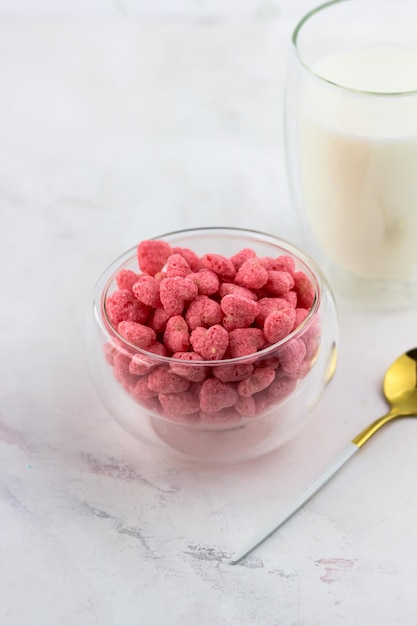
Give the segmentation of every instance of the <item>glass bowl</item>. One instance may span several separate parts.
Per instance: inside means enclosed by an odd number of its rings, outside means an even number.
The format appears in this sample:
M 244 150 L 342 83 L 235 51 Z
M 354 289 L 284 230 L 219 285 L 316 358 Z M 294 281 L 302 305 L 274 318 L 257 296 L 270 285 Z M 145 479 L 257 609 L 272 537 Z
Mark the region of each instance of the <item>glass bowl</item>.
M 221 360 L 195 360 L 195 354 L 187 360 L 158 353 L 134 345 L 112 325 L 105 304 L 118 289 L 116 277 L 122 269 L 139 273 L 136 247 L 129 250 L 113 262 L 103 273 L 97 284 L 88 317 L 87 332 L 87 358 L 93 384 L 106 407 L 122 427 L 142 442 L 153 444 L 171 456 L 204 464 L 228 464 L 250 460 L 275 450 L 296 434 L 305 422 L 333 375 L 336 364 L 338 325 L 334 298 L 325 276 L 313 260 L 290 243 L 264 233 L 244 229 L 212 227 L 179 231 L 158 236 L 154 240 L 163 240 L 173 248 L 190 249 L 200 256 L 211 253 L 230 257 L 245 249 L 251 249 L 259 257 L 277 258 L 283 256 L 293 265 L 292 271 L 303 272 L 308 278 L 314 292 L 311 306 L 298 327 L 276 343 L 257 344 L 258 351 L 248 354 L 239 348 L 231 354 L 227 352 Z M 258 328 L 253 334 L 258 338 L 261 322 L 250 325 Z M 257 295 L 259 304 L 263 291 L 258 290 Z M 288 307 L 296 307 L 295 297 Z M 157 338 L 164 341 L 160 332 Z M 204 333 L 210 331 L 208 324 Z

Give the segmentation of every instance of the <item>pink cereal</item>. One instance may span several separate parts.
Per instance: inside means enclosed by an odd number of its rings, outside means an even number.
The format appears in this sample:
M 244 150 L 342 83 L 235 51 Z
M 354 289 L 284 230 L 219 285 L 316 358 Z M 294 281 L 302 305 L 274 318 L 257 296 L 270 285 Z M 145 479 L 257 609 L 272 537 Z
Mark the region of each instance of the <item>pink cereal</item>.
M 244 363 L 240 364 L 220 365 L 212 368 L 213 374 L 215 377 L 223 382 L 236 382 L 241 381 L 247 378 L 254 370 L 254 366 L 249 363 Z
M 237 388 L 239 395 L 244 397 L 248 397 L 267 388 L 271 384 L 275 377 L 275 370 L 267 368 L 256 368 L 252 374 L 244 380 L 239 382 Z
M 241 395 L 234 406 L 235 410 L 243 417 L 254 417 L 257 412 L 255 401 L 252 396 L 244 397 Z
M 240 285 L 250 289 L 260 289 L 267 283 L 268 277 L 268 272 L 262 265 L 259 258 L 251 258 L 243 263 L 238 270 L 235 278 L 235 282 Z
M 192 250 L 187 248 L 179 247 L 172 247 L 172 254 L 180 254 L 187 262 L 192 272 L 198 272 L 201 268 L 201 261 L 199 256 Z
M 314 364 L 314 362 L 306 360 L 304 360 L 299 369 L 297 372 L 297 374 L 296 378 L 299 379 L 303 379 L 309 373 L 312 368 Z
M 262 368 L 268 368 L 276 370 L 279 366 L 279 359 L 275 356 L 270 356 L 272 357 L 267 357 L 257 362 L 257 367 Z
M 145 348 L 146 351 L 159 356 L 168 356 L 168 352 L 166 346 L 160 342 L 156 342 Z
M 256 294 L 251 290 L 245 287 L 240 286 L 233 283 L 223 282 L 220 286 L 218 290 L 218 295 L 222 298 L 227 295 L 233 294 L 252 300 L 257 300 Z
M 301 339 L 293 339 L 279 350 L 279 354 L 280 366 L 287 375 L 298 379 L 301 369 L 306 353 L 306 347 Z
M 160 298 L 165 311 L 171 316 L 181 314 L 185 306 L 185 302 L 190 301 L 196 297 L 198 293 L 197 287 L 193 281 L 187 277 L 178 277 L 168 277 L 162 280 L 160 284 Z
M 271 312 L 266 318 L 264 324 L 264 330 L 265 336 L 269 343 L 273 344 L 285 338 L 291 331 L 293 327 L 295 319 L 295 309 L 290 308 L 280 310 Z
M 180 315 L 177 315 L 170 318 L 167 323 L 164 335 L 164 345 L 172 352 L 185 352 L 188 350 L 190 343 L 190 337 L 188 325 L 184 318 Z
M 157 272 L 154 276 L 155 279 L 160 283 L 163 279 L 167 277 L 167 275 L 165 271 L 159 271 L 161 272 Z
M 118 353 L 118 349 L 116 345 L 109 342 L 103 345 L 103 351 L 104 357 L 106 361 L 109 365 L 113 365 L 115 355 Z
M 255 353 L 260 349 L 264 347 L 266 342 L 264 333 L 261 329 L 253 328 L 247 328 L 245 329 L 238 329 L 232 330 L 229 334 L 229 350 L 232 358 L 236 358 L 249 355 Z
M 145 357 L 141 355 L 137 354 L 132 357 L 129 367 L 129 371 L 133 374 L 140 376 L 147 374 L 151 369 L 157 365 Z
M 283 296 L 283 297 L 288 303 L 290 307 L 295 309 L 297 306 L 297 295 L 295 291 L 291 290 L 290 291 Z
M 293 258 L 287 255 L 282 255 L 276 258 L 268 258 L 269 263 L 267 269 L 272 270 L 282 271 L 290 273 L 292 275 L 295 271 L 295 262 Z
M 270 385 L 267 390 L 267 394 L 271 397 L 274 402 L 282 401 L 284 399 L 295 389 L 297 382 L 294 378 L 292 378 L 285 376 L 280 376 L 275 379 Z
M 119 289 L 123 290 L 127 290 L 131 291 L 134 284 L 138 279 L 138 274 L 131 270 L 127 269 L 121 269 L 116 275 L 116 282 Z
M 137 381 L 131 390 L 132 395 L 138 398 L 150 398 L 156 396 L 157 392 L 150 389 L 148 385 L 146 376 L 141 376 Z
M 297 294 L 297 306 L 301 308 L 311 309 L 315 299 L 315 291 L 313 286 L 310 280 L 303 271 L 298 271 L 293 274 L 294 279 L 295 283 L 294 290 Z
M 224 328 L 229 331 L 239 328 L 247 328 L 252 324 L 259 310 L 258 304 L 256 301 L 234 294 L 230 294 L 223 297 L 220 304 L 221 308 L 224 313 L 223 324 Z
M 150 316 L 148 323 L 151 328 L 157 333 L 163 333 L 165 330 L 167 322 L 170 316 L 165 310 L 164 308 L 156 308 Z
M 161 404 L 167 414 L 179 418 L 199 412 L 200 405 L 199 398 L 194 392 L 185 391 L 178 393 L 173 393 L 163 392 L 159 393 L 158 397 Z
M 253 395 L 252 397 L 255 403 L 256 411 L 256 415 L 259 416 L 265 413 L 274 403 L 274 401 L 271 396 L 268 392 L 269 390 L 269 386 L 267 389 Z M 272 385 L 276 383 L 273 381 Z
M 150 390 L 160 393 L 165 393 L 169 394 L 174 393 L 179 393 L 187 390 L 190 385 L 190 381 L 173 373 L 168 365 L 160 365 L 153 369 L 148 376 L 148 386 Z
M 118 352 L 114 357 L 113 362 L 113 372 L 114 376 L 118 382 L 122 384 L 128 390 L 132 384 L 136 383 L 138 377 L 129 371 L 129 367 L 131 359 L 130 355 L 126 354 L 122 352 Z
M 208 296 L 217 293 L 219 286 L 219 279 L 216 273 L 210 270 L 206 269 L 202 269 L 197 272 L 190 274 L 188 277 L 194 281 L 197 286 L 199 294 Z
M 229 345 L 229 334 L 221 325 L 217 324 L 208 329 L 201 327 L 199 327 L 193 330 L 190 337 L 190 342 L 195 352 L 201 355 L 204 360 L 218 360 L 222 359 Z
M 133 284 L 132 289 L 133 293 L 138 300 L 149 307 L 156 308 L 161 306 L 160 295 L 159 297 L 160 287 L 160 282 L 152 276 L 145 274 L 137 277 L 137 281 Z
M 155 395 L 149 398 L 142 397 L 138 395 L 135 395 L 135 391 L 133 387 L 130 391 L 132 396 L 135 400 L 137 402 L 142 406 L 146 408 L 147 410 L 156 412 L 161 413 L 162 408 L 160 404 L 157 396 Z
M 286 299 L 282 298 L 265 297 L 258 300 L 258 312 L 256 317 L 256 321 L 258 325 L 263 326 L 266 318 L 271 312 L 280 310 L 288 308 L 288 303 Z
M 141 353 L 137 353 L 133 355 L 133 356 L 129 366 L 129 371 L 137 375 L 143 375 L 147 373 L 159 364 L 157 360 L 146 356 Z M 146 351 L 161 356 L 167 356 L 168 352 L 166 348 L 163 344 L 157 342 L 146 347 Z
M 162 270 L 171 252 L 171 247 L 167 242 L 160 240 L 146 240 L 139 243 L 137 250 L 137 258 L 140 269 L 147 274 L 154 275 Z
M 300 337 L 306 347 L 306 354 L 305 359 L 309 361 L 313 359 L 316 355 L 319 347 L 321 334 L 317 318 L 306 329 L 304 333 Z
M 129 367 L 131 359 L 131 355 L 125 352 L 121 351 L 117 351 L 114 355 L 113 359 L 113 363 L 115 371 L 119 372 L 122 374 L 129 374 Z
M 167 277 L 171 277 L 178 276 L 184 277 L 191 273 L 191 269 L 188 263 L 182 255 L 177 253 L 174 253 L 169 256 L 166 263 L 166 273 Z
M 196 381 L 198 382 L 192 381 L 190 381 L 190 385 L 188 389 L 188 392 L 193 393 L 198 399 L 199 397 L 199 396 L 202 384 L 202 381 Z M 209 368 L 207 368 L 207 369 L 209 373 Z
M 238 394 L 233 383 L 225 383 L 215 378 L 208 378 L 202 383 L 200 391 L 200 406 L 202 410 L 207 413 L 213 413 L 219 411 L 224 408 L 229 407 L 234 405 L 238 399 Z
M 227 425 L 237 423 L 241 421 L 241 415 L 236 411 L 234 407 L 226 407 L 218 411 L 213 412 L 200 411 L 201 422 L 208 425 Z
M 249 248 L 244 248 L 237 253 L 231 257 L 231 260 L 236 270 L 236 271 L 240 268 L 243 263 L 252 258 L 256 258 L 256 254 L 254 250 Z
M 186 320 L 190 329 L 193 330 L 199 327 L 209 327 L 217 324 L 221 324 L 223 317 L 222 309 L 219 303 L 205 295 L 198 295 L 189 305 L 185 315 Z
M 293 327 L 293 329 L 295 329 L 299 327 L 304 321 L 307 317 L 309 313 L 310 312 L 306 309 L 301 308 L 297 308 L 295 309 L 296 315 Z
M 231 279 L 235 277 L 236 271 L 234 266 L 231 260 L 224 256 L 219 254 L 204 254 L 201 260 L 204 267 L 214 272 L 223 278 L 227 279 Z
M 116 328 L 121 321 L 130 321 L 144 323 L 147 319 L 150 312 L 150 308 L 137 300 L 130 290 L 120 290 L 115 292 L 106 299 L 105 307 L 107 315 L 111 323 Z
M 117 331 L 122 337 L 132 344 L 140 348 L 145 348 L 156 342 L 156 333 L 149 327 L 139 323 L 127 321 L 123 321 L 118 324 Z
M 173 362 L 170 363 L 171 370 L 176 374 L 183 377 L 192 382 L 202 382 L 207 376 L 209 368 L 203 365 L 193 366 L 190 364 L 194 361 L 202 361 L 202 356 L 194 352 L 177 352 L 172 355 L 172 359 L 178 359 L 186 362 L 184 365 Z
M 270 295 L 275 296 L 283 296 L 291 290 L 294 286 L 294 280 L 291 274 L 287 273 L 289 272 L 274 270 L 269 270 L 268 273 L 268 280 L 264 288 Z

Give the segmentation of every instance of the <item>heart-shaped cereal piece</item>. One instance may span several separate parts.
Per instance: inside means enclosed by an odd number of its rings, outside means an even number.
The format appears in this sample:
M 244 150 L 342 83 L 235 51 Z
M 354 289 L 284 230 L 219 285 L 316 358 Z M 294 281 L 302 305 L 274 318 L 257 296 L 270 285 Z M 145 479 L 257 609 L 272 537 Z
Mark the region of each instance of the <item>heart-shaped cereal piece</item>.
M 176 277 L 168 277 L 163 279 L 160 284 L 160 299 L 164 309 L 171 316 L 178 315 L 182 313 L 186 302 L 193 300 L 198 295 L 198 289 L 194 281 L 186 277 L 174 276 Z
M 221 301 L 221 308 L 224 313 L 223 324 L 224 328 L 229 331 L 239 328 L 246 328 L 250 326 L 259 312 L 259 307 L 256 301 L 234 294 L 230 294 L 223 297 Z
M 149 274 L 153 276 L 161 271 L 171 253 L 171 247 L 167 242 L 160 240 L 145 240 L 140 243 L 137 248 L 137 256 L 138 264 L 142 272 Z
M 239 397 L 237 392 L 233 383 L 225 383 L 215 378 L 210 378 L 203 381 L 200 391 L 200 406 L 202 410 L 208 413 L 213 413 L 219 411 L 224 408 L 233 406 L 237 401 Z
M 289 308 L 273 311 L 266 317 L 264 324 L 264 331 L 266 339 L 272 344 L 282 340 L 284 338 L 292 331 L 296 316 L 295 309 Z
M 199 327 L 193 330 L 190 337 L 190 342 L 193 347 L 194 351 L 201 355 L 204 360 L 218 360 L 222 359 L 229 345 L 229 334 L 221 325 L 217 324 L 209 328 Z

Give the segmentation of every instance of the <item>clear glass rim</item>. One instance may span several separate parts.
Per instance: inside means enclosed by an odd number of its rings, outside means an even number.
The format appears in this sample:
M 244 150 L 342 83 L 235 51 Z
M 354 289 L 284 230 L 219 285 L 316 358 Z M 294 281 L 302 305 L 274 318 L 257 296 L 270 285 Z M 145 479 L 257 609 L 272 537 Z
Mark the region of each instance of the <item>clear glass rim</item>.
M 321 305 L 324 283 L 331 290 L 321 269 L 313 259 L 290 242 L 261 231 L 241 228 L 227 227 L 203 227 L 178 230 L 156 236 L 149 239 L 164 239 L 177 236 L 210 233 L 233 233 L 247 237 L 254 236 L 261 237 L 264 242 L 281 248 L 286 251 L 302 264 L 314 281 L 315 295 L 314 302 L 305 320 L 285 338 L 263 349 L 245 356 L 218 360 L 204 360 L 186 361 L 156 354 L 145 350 L 129 342 L 119 334 L 110 321 L 106 312 L 105 303 L 109 289 L 119 268 L 130 260 L 136 257 L 137 246 L 132 247 L 114 260 L 102 274 L 97 283 L 94 294 L 93 307 L 94 318 L 105 335 L 116 340 L 119 348 L 123 345 L 129 353 L 133 352 L 163 364 L 176 363 L 189 367 L 204 366 L 217 366 L 234 365 L 254 361 L 252 360 L 266 357 L 293 339 L 297 338 L 309 325 L 318 311 Z
M 331 0 L 319 5 L 304 15 L 294 28 L 291 39 L 293 51 L 300 65 L 314 78 L 333 87 L 352 94 L 369 96 L 381 98 L 394 98 L 412 96 L 417 95 L 417 88 L 405 91 L 383 92 L 363 90 L 347 87 L 331 80 L 327 79 L 316 72 L 304 61 L 298 47 L 298 37 L 304 25 L 313 17 L 327 9 L 331 8 L 337 5 L 359 2 L 363 3 L 370 0 Z

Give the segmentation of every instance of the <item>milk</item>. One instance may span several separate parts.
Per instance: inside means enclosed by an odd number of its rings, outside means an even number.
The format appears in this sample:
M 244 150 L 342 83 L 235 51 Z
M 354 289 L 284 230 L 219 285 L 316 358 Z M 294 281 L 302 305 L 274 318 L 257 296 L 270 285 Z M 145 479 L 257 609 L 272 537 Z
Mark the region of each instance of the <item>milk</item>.
M 299 111 L 300 161 L 304 203 L 312 230 L 322 248 L 337 265 L 359 277 L 372 279 L 407 280 L 417 274 L 417 93 L 403 93 L 417 90 L 417 49 L 379 47 L 335 54 L 322 60 L 312 68 L 312 72 L 326 80 L 318 80 L 310 76 L 304 87 Z M 360 93 L 365 91 L 398 95 L 375 95 Z M 347 89 L 333 86 L 332 82 Z

